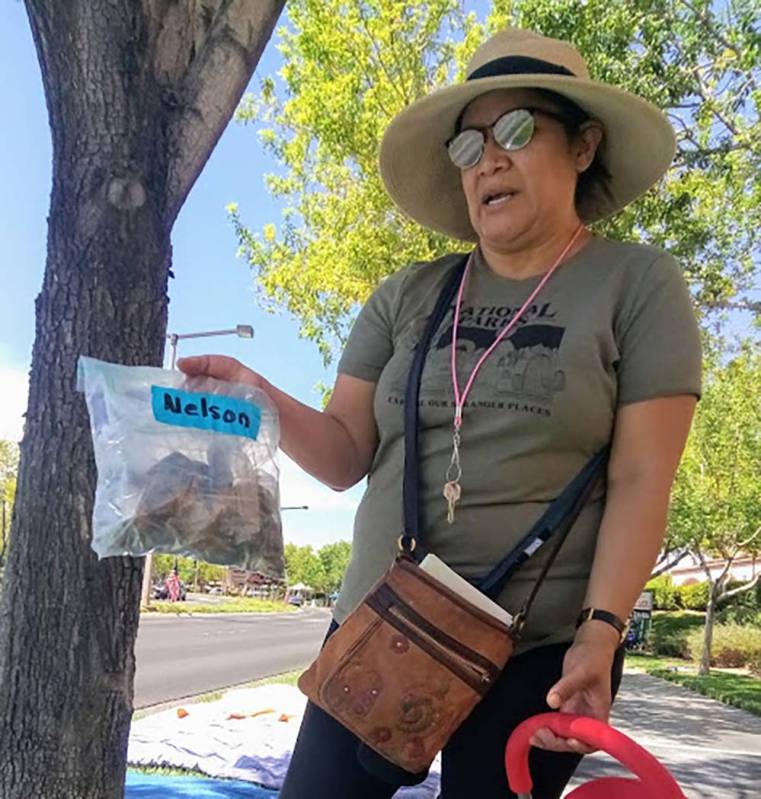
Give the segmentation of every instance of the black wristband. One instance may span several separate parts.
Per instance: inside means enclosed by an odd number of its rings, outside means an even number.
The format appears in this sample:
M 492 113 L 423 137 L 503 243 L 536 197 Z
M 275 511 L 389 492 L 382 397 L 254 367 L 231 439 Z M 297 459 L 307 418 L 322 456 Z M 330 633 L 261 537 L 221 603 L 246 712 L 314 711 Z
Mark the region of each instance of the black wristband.
M 619 635 L 621 640 L 625 639 L 626 625 L 621 619 L 611 612 L 600 609 L 588 607 L 583 609 L 580 613 L 575 624 L 577 629 L 584 623 L 591 620 L 601 621 L 610 625 L 615 628 Z

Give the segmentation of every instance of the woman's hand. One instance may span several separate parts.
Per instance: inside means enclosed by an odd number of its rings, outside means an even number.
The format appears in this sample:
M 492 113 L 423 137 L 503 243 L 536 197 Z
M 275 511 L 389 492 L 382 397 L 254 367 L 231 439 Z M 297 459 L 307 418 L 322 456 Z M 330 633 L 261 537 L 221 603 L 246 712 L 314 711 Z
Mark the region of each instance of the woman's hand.
M 373 410 L 375 383 L 342 374 L 338 376 L 330 401 L 325 411 L 317 410 L 298 401 L 234 358 L 218 355 L 183 357 L 178 362 L 179 369 L 190 377 L 208 377 L 252 386 L 264 390 L 277 409 L 280 425 L 280 447 L 287 455 L 312 476 L 336 490 L 344 490 L 354 485 L 367 474 L 377 446 L 377 432 Z
M 611 674 L 613 659 L 619 641 L 606 630 L 586 630 L 594 624 L 589 622 L 581 627 L 574 643 L 567 652 L 564 659 L 562 677 L 548 692 L 547 703 L 550 708 L 566 713 L 588 716 L 607 723 L 612 702 L 611 683 Z M 583 744 L 577 740 L 558 737 L 545 727 L 536 732 L 531 741 L 532 745 L 551 751 L 590 754 L 594 749 Z
M 257 373 L 250 369 L 234 358 L 220 355 L 205 355 L 185 357 L 178 360 L 177 365 L 180 370 L 187 375 L 193 377 L 197 376 L 214 378 L 220 380 L 249 385 L 258 388 L 262 388 L 266 381 Z

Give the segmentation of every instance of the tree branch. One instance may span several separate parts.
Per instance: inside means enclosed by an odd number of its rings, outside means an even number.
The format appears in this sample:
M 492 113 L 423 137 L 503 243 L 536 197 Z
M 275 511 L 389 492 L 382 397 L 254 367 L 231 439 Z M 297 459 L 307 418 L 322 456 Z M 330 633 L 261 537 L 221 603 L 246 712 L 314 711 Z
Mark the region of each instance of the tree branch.
M 719 601 L 723 602 L 728 599 L 739 594 L 746 592 L 754 588 L 761 580 L 761 571 L 756 576 L 746 583 L 722 594 Z
M 680 0 L 681 4 L 694 14 L 703 25 L 707 32 L 712 36 L 727 50 L 732 52 L 739 58 L 741 54 L 736 46 L 731 43 L 727 38 L 720 33 L 711 14 L 710 10 L 707 12 L 699 10 L 692 5 L 688 0 Z M 755 81 L 752 76 L 749 76 L 749 80 L 754 89 L 757 88 Z
M 672 559 L 669 560 L 669 552 L 664 557 L 663 562 L 655 567 L 651 573 L 650 578 L 651 579 L 660 575 L 674 567 L 679 563 L 690 553 L 684 551 Z
M 731 567 L 736 555 L 736 551 L 734 554 L 728 557 L 725 557 L 725 564 L 723 569 L 717 580 L 718 584 L 723 584 L 723 581 L 727 579 Z
M 747 548 L 761 533 L 761 526 L 751 534 L 749 538 L 742 542 L 738 543 L 738 550 L 743 550 Z
M 386 77 L 391 87 L 400 99 L 403 105 L 408 105 L 410 101 L 404 92 L 399 89 L 396 82 L 389 72 L 384 60 L 381 55 L 378 43 L 369 28 L 368 22 L 362 11 L 361 6 L 358 6 L 357 11 L 363 27 L 375 56 L 378 65 Z M 384 111 L 388 113 L 384 107 Z
M 253 3 L 248 0 L 224 0 L 205 8 L 213 14 L 205 37 L 198 48 L 198 41 L 194 45 L 194 55 L 176 91 L 178 110 L 170 125 L 171 156 L 168 180 L 168 212 L 173 215 L 177 212 L 212 151 L 241 98 L 284 5 L 285 0 L 263 0 Z
M 710 97 L 708 90 L 705 85 L 701 76 L 699 67 L 694 67 L 691 71 L 697 81 L 697 89 L 704 102 L 710 105 L 711 112 L 735 137 L 739 133 L 737 127 L 724 116 L 718 109 L 714 98 Z
M 699 548 L 695 548 L 694 553 L 698 558 L 703 569 L 707 577 L 709 584 L 713 584 L 713 580 L 711 572 L 707 565 L 706 561 L 703 555 L 701 550 Z
M 761 315 L 761 301 L 755 302 L 748 300 L 740 300 L 738 301 L 719 301 L 704 303 L 703 305 L 706 309 L 727 310 L 734 310 L 747 311 Z

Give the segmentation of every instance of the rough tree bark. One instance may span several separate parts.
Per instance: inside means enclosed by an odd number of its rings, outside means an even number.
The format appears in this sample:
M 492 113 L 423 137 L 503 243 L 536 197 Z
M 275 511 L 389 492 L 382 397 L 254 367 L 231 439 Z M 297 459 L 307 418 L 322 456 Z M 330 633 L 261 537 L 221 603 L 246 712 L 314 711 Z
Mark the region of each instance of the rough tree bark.
M 75 389 L 76 361 L 80 353 L 127 364 L 161 364 L 167 317 L 167 282 L 171 259 L 170 234 L 175 217 L 238 103 L 284 4 L 284 0 L 25 0 L 41 67 L 53 141 L 53 176 L 45 278 L 36 305 L 36 334 L 11 543 L 0 611 L 0 795 L 5 799 L 110 799 L 123 796 L 127 740 L 132 709 L 135 639 L 138 625 L 142 559 L 116 558 L 98 562 L 88 546 L 95 474 L 85 406 Z

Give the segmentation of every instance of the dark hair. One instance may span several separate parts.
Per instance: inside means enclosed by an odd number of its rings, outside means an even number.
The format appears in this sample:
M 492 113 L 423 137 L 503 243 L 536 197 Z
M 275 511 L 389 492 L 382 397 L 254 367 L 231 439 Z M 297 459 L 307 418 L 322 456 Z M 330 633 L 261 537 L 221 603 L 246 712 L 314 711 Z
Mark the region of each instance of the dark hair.
M 611 176 L 604 162 L 603 152 L 605 143 L 603 139 L 598 148 L 591 164 L 578 178 L 574 199 L 576 209 L 582 219 L 590 218 L 595 215 L 602 201 L 607 205 L 612 199 L 610 188 Z M 531 88 L 530 90 L 543 97 L 555 106 L 558 112 L 569 143 L 575 139 L 584 123 L 592 119 L 589 114 L 572 100 L 554 91 L 540 88 Z M 459 133 L 462 127 L 462 121 L 468 106 L 466 105 L 462 110 L 455 123 L 455 134 Z
M 577 211 L 582 219 L 595 215 L 601 202 L 609 203 L 612 199 L 610 188 L 611 175 L 605 164 L 603 151 L 605 143 L 603 138 L 589 167 L 579 175 L 574 198 Z M 533 90 L 554 104 L 563 118 L 562 123 L 569 142 L 576 138 L 583 124 L 593 118 L 573 101 L 563 95 L 550 90 L 537 88 Z

